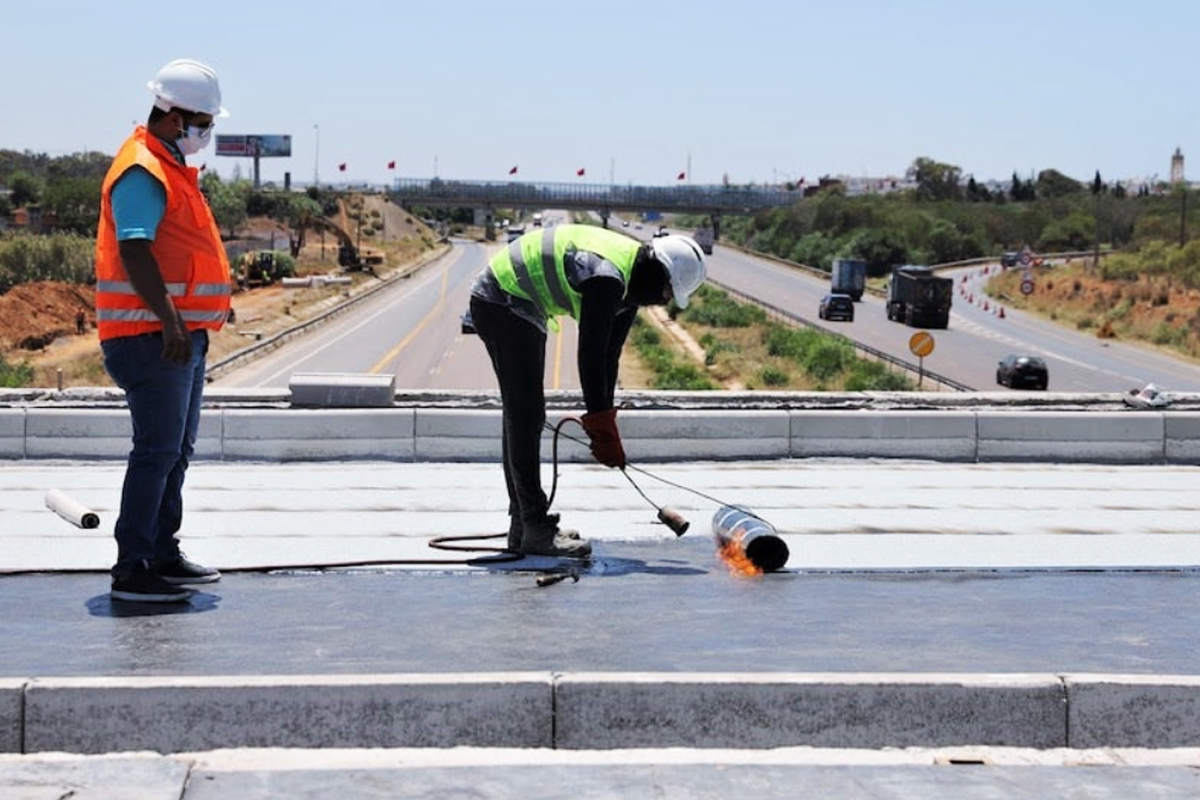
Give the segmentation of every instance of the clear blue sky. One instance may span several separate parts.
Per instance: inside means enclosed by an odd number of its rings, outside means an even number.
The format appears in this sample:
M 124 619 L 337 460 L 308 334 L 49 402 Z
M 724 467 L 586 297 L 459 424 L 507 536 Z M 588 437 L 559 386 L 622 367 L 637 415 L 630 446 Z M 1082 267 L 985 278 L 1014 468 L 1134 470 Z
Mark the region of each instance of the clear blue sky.
M 0 71 L 5 81 L 0 148 L 62 155 L 87 149 L 113 153 L 134 122 L 144 120 L 151 101 L 144 84 L 163 63 L 180 56 L 201 59 L 219 70 L 228 117 L 217 132 L 293 135 L 293 157 L 262 161 L 262 179 L 338 180 L 381 182 L 399 176 L 501 180 L 518 164 L 518 180 L 673 185 L 682 170 L 696 183 L 814 179 L 822 175 L 899 175 L 920 155 L 955 165 L 980 180 L 1024 177 L 1050 167 L 1081 180 L 1168 176 L 1171 153 L 1179 146 L 1191 163 L 1188 178 L 1200 177 L 1200 3 L 1195 0 L 706 0 L 616 0 L 582 3 L 368 0 L 341 2 L 112 2 L 0 0 Z M 193 159 L 229 178 L 237 165 L 249 176 L 250 160 L 214 156 L 211 150 Z

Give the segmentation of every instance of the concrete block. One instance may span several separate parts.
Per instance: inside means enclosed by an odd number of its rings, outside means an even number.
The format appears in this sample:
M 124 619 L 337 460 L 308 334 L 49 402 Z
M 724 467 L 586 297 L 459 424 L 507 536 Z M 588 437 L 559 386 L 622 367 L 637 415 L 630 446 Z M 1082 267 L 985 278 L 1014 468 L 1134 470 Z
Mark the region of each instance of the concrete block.
M 128 410 L 124 408 L 53 408 L 31 407 L 26 410 L 26 458 L 98 458 L 121 459 L 126 458 L 131 447 L 132 427 Z
M 1065 679 L 1068 702 L 1069 748 L 1200 748 L 1200 676 L 1136 675 L 1068 675 Z
M 879 411 L 833 410 L 829 411 L 794 411 L 790 412 L 792 457 L 873 457 L 927 459 L 943 461 L 976 461 L 976 419 L 973 411 Z
M 415 459 L 419 461 L 439 461 L 452 462 L 471 461 L 500 462 L 502 455 L 502 418 L 500 410 L 418 408 L 415 414 Z
M 23 695 L 26 681 L 22 679 L 0 679 L 0 753 L 22 753 L 23 716 Z
M 0 408 L 0 459 L 10 459 L 17 460 L 25 458 L 25 438 L 26 410 L 22 408 Z
M 881 674 L 858 677 L 846 674 L 698 673 L 635 674 L 574 673 L 560 676 L 556 690 L 556 746 L 563 749 L 609 749 L 639 747 L 759 748 L 802 746 L 847 748 L 928 747 L 967 745 L 1045 748 L 1066 746 L 1066 717 L 1062 684 L 1052 675 L 1005 675 L 1001 676 Z
M 222 413 L 224 429 L 223 454 L 228 460 L 311 461 L 368 459 L 410 461 L 413 457 L 414 411 L 410 409 L 279 409 L 257 410 L 225 409 Z
M 294 373 L 289 380 L 292 405 L 297 407 L 352 408 L 374 407 L 383 408 L 392 406 L 395 396 L 395 374 L 311 373 Z
M 789 454 L 789 418 L 787 410 L 635 410 L 618 412 L 618 424 L 626 454 L 633 462 L 666 461 L 786 458 Z M 572 430 L 577 435 L 582 432 L 576 427 Z
M 402 675 L 179 677 L 45 679 L 31 682 L 26 693 L 26 752 L 95 753 L 144 750 L 166 753 L 249 747 L 323 748 L 472 747 L 541 748 L 552 747 L 553 721 L 551 677 L 541 673 L 469 674 L 449 675 Z
M 1028 412 L 980 411 L 978 415 L 978 461 L 1049 461 L 1095 463 L 1162 463 L 1164 459 L 1164 423 L 1162 414 L 1142 412 Z
M 48 408 L 32 407 L 26 410 L 25 437 L 25 458 L 126 459 L 132 446 L 132 424 L 128 408 Z M 202 411 L 193 460 L 219 459 L 221 455 L 222 418 L 220 413 L 210 409 Z
M 1168 463 L 1185 464 L 1200 464 L 1200 412 L 1166 412 L 1162 414 L 1164 422 L 1165 458 Z

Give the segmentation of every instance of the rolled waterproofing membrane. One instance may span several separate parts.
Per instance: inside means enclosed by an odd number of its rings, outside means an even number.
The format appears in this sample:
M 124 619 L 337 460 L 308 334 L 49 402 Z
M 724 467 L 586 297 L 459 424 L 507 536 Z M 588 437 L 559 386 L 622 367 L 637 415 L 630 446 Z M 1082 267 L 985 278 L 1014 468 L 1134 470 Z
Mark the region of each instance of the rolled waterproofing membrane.
M 62 518 L 78 527 L 88 529 L 99 527 L 100 522 L 98 514 L 70 497 L 60 490 L 54 489 L 46 493 L 45 500 L 46 506 Z
M 786 543 L 780 538 L 771 524 L 740 506 L 722 506 L 714 515 L 712 525 L 714 535 L 719 545 L 724 547 L 734 543 L 740 547 L 750 561 L 763 572 L 777 571 L 785 566 L 790 554 Z

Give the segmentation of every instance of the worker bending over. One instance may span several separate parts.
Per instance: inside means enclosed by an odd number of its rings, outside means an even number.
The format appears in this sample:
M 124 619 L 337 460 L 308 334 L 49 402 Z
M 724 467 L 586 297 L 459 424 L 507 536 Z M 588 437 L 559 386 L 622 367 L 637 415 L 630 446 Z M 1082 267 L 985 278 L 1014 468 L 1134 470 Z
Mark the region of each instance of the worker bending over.
M 581 417 L 595 458 L 605 466 L 625 468 L 625 455 L 617 426 L 614 399 L 621 351 L 640 305 L 664 305 L 672 300 L 682 309 L 706 277 L 700 246 L 687 236 L 665 235 L 644 243 L 620 233 L 586 225 L 561 225 L 534 230 L 515 239 L 488 263 L 471 290 L 471 323 L 486 346 L 499 383 L 503 409 L 502 457 L 509 504 L 508 550 L 525 554 L 587 558 L 592 546 L 575 531 L 559 529 L 559 515 L 548 513 L 548 500 L 541 483 L 540 440 L 546 418 L 544 380 L 547 327 L 558 330 L 558 315 L 568 315 L 578 322 L 578 367 L 586 413 Z

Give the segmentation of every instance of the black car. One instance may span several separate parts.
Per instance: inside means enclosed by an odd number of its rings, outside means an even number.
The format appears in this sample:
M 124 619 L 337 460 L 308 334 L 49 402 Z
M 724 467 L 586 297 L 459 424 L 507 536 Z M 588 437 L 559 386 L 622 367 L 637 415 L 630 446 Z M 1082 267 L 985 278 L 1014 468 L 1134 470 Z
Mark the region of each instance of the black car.
M 818 315 L 820 319 L 831 320 L 838 319 L 853 322 L 854 318 L 854 305 L 853 300 L 849 294 L 834 293 L 825 295 L 819 303 Z
M 1048 370 L 1045 361 L 1039 357 L 1026 355 L 1010 354 L 999 362 L 996 373 L 996 380 L 998 384 L 1012 388 L 1025 388 L 1041 390 L 1046 390 L 1048 386 Z
M 1020 260 L 1020 253 L 1012 251 L 1003 253 L 1000 259 L 1000 263 L 1003 268 L 1016 267 Z

